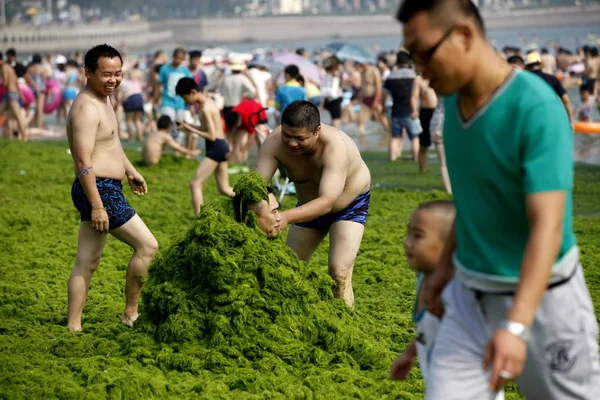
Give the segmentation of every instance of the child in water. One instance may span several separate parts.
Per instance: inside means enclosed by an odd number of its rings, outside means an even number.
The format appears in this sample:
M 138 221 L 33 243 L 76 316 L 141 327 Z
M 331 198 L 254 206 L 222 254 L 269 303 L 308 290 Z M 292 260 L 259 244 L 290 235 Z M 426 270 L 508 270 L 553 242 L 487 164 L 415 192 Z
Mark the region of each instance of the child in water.
M 391 380 L 402 380 L 407 379 L 418 355 L 421 373 L 427 388 L 430 360 L 441 320 L 428 312 L 424 306 L 422 287 L 433 274 L 437 267 L 454 220 L 455 210 L 451 201 L 447 200 L 435 200 L 420 205 L 413 213 L 409 221 L 407 234 L 404 243 L 404 247 L 409 267 L 417 272 L 417 284 L 415 304 L 413 312 L 413 321 L 416 326 L 416 337 L 396 359 L 391 367 L 390 376 Z M 501 390 L 495 400 L 504 400 L 504 395 Z

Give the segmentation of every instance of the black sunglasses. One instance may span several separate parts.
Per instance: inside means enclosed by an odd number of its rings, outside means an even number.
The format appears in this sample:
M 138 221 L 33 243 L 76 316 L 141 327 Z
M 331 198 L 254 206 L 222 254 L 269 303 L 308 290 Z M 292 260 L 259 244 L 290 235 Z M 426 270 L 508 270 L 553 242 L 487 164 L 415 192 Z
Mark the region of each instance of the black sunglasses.
M 453 32 L 456 28 L 456 25 L 454 25 L 448 29 L 437 43 L 430 48 L 429 50 L 422 52 L 422 56 L 418 55 L 416 58 L 413 53 L 413 59 L 415 63 L 421 65 L 425 65 L 429 63 L 439 48 L 444 42 L 447 38 L 448 39 Z

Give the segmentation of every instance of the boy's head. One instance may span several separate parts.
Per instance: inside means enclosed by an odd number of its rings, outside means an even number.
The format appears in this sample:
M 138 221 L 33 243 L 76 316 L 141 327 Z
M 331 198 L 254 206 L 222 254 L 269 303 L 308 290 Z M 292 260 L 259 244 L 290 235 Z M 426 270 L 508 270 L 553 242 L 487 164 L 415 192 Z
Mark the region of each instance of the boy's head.
M 521 56 L 517 55 L 513 55 L 507 58 L 508 65 L 509 64 L 515 66 L 521 69 L 524 69 L 525 67 L 525 62 L 523 58 Z
M 286 66 L 284 70 L 284 77 L 286 82 L 288 81 L 295 80 L 298 76 L 300 73 L 298 66 L 297 66 L 293 64 Z
M 408 226 L 407 234 L 404 243 L 404 247 L 408 263 L 411 269 L 419 272 L 428 273 L 433 272 L 436 268 L 444 248 L 445 242 L 450 232 L 455 214 L 453 203 L 448 200 L 435 200 L 420 205 L 412 214 Z
M 581 86 L 580 89 L 580 98 L 581 102 L 587 103 L 589 101 L 589 97 L 590 93 L 589 88 L 586 86 Z
M 189 52 L 189 65 L 190 69 L 194 70 L 200 66 L 201 64 L 202 51 L 194 50 Z
M 195 104 L 199 99 L 202 95 L 199 91 L 198 85 L 192 78 L 184 77 L 179 80 L 177 84 L 175 89 L 177 95 L 183 98 L 186 104 Z
M 226 113 L 225 113 L 224 117 L 227 133 L 231 132 L 236 128 L 240 127 L 242 121 L 239 113 L 235 111 L 230 111 Z
M 163 131 L 170 131 L 172 127 L 172 121 L 170 117 L 166 115 L 162 115 L 157 121 L 157 129 Z

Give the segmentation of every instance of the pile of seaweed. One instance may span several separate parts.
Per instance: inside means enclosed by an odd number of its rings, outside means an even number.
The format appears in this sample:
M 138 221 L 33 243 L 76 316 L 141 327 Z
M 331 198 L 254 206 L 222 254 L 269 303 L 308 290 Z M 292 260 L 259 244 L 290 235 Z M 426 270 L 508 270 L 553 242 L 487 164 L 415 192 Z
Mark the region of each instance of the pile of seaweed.
M 332 281 L 323 266 L 312 268 L 299 260 L 281 238 L 270 240 L 257 227 L 251 211 L 244 224 L 236 222 L 234 203 L 238 208 L 241 203 L 223 198 L 205 206 L 187 234 L 163 253 L 151 266 L 148 280 L 143 290 L 144 320 L 158 342 L 173 344 L 189 343 L 210 350 L 211 356 L 201 369 L 216 371 L 231 364 L 231 360 L 250 366 L 271 365 L 283 363 L 291 367 L 314 367 L 341 364 L 362 370 L 386 367 L 390 353 L 353 326 L 352 313 L 341 300 L 332 298 Z M 233 189 L 244 200 L 255 202 L 268 197 L 267 184 L 258 174 L 252 173 L 241 178 Z

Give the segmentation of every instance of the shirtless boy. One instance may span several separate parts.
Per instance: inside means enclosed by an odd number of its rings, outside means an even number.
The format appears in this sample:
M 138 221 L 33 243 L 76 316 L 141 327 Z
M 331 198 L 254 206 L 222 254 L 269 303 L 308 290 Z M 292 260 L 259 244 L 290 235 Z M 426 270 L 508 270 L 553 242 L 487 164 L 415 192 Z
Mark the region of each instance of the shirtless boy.
M 287 236 L 287 243 L 303 261 L 308 261 L 325 236 L 330 232 L 329 273 L 335 282 L 334 295 L 344 300 L 349 307 L 353 307 L 352 271 L 362 238 L 367 217 L 370 200 L 370 172 L 353 140 L 340 130 L 321 124 L 318 107 L 307 101 L 295 101 L 288 106 L 282 116 L 282 125 L 269 135 L 259 153 L 257 170 L 265 180 L 270 181 L 278 167 L 278 162 L 285 168 L 291 181 L 295 184 L 299 202 L 297 207 L 280 213 L 279 231 L 283 231 L 288 224 L 292 225 Z
M 4 60 L 3 54 L 0 51 L 0 86 L 5 87 L 5 94 L 3 99 L 0 99 L 0 102 L 5 102 L 5 106 L 9 111 L 8 115 L 9 119 L 15 119 L 17 123 L 19 138 L 21 140 L 27 140 L 27 126 L 20 103 L 21 97 L 18 87 L 17 78 L 16 74 L 13 68 L 7 63 Z M 12 138 L 12 132 L 9 132 L 9 137 Z
M 212 100 L 199 91 L 198 86 L 192 78 L 181 78 L 176 85 L 176 93 L 189 105 L 198 105 L 198 111 L 202 130 L 183 122 L 178 123 L 178 128 L 206 139 L 206 155 L 198 167 L 195 177 L 191 180 L 190 185 L 195 215 L 199 215 L 203 199 L 203 186 L 210 175 L 214 172 L 219 193 L 233 197 L 234 193 L 229 183 L 227 159 L 230 151 L 223 131 L 220 111 Z
M 192 157 L 198 156 L 200 154 L 200 150 L 190 150 L 187 148 L 182 146 L 174 140 L 170 132 L 172 131 L 172 121 L 168 115 L 162 115 L 157 122 L 157 130 L 149 135 L 144 145 L 143 152 L 143 156 L 144 162 L 148 165 L 154 165 L 159 163 L 165 150 L 167 145 L 175 150 Z
M 68 328 L 72 331 L 81 331 L 81 317 L 92 275 L 99 264 L 109 233 L 132 248 L 134 252 L 127 267 L 125 293 L 126 303 L 121 322 L 130 328 L 138 316 L 138 299 L 148 267 L 158 249 L 157 241 L 141 219 L 123 197 L 121 181 L 126 177 L 133 192 L 140 197 L 148 192 L 145 180 L 135 169 L 123 151 L 119 138 L 119 124 L 109 97 L 118 87 L 122 78 L 122 58 L 117 50 L 107 45 L 99 45 L 89 50 L 85 57 L 85 73 L 88 84 L 76 97 L 67 119 L 67 134 L 73 161 L 75 178 L 71 192 L 73 203 L 81 215 L 77 254 L 68 287 Z

